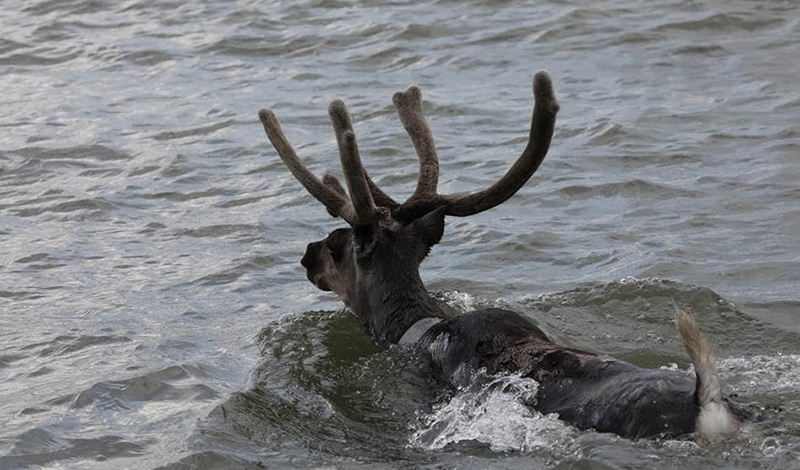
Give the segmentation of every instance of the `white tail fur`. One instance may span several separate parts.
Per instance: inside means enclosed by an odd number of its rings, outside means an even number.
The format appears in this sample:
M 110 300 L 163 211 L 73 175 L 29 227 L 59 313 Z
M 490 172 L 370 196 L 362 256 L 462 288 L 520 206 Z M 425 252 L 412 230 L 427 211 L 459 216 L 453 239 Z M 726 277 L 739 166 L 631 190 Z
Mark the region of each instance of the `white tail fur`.
M 695 393 L 700 412 L 696 422 L 696 427 L 695 431 L 699 438 L 712 441 L 736 431 L 739 426 L 738 421 L 723 400 L 717 370 L 717 358 L 714 344 L 702 336 L 692 313 L 676 306 L 677 317 L 676 322 L 677 328 L 686 349 L 695 368 L 697 384 Z

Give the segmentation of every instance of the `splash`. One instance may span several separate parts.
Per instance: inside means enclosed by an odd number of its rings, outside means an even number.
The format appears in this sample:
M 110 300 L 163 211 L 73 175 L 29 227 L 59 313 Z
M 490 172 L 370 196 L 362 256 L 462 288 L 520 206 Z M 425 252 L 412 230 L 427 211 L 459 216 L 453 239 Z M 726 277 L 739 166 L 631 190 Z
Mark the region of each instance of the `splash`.
M 559 420 L 557 414 L 543 415 L 524 404 L 534 403 L 539 384 L 534 380 L 513 375 L 499 376 L 484 376 L 469 387 L 460 391 L 449 401 L 440 405 L 430 414 L 421 419 L 410 440 L 412 446 L 428 450 L 442 449 L 451 444 L 467 441 L 486 443 L 494 452 L 511 451 L 521 451 L 526 452 L 538 450 L 565 451 L 574 443 L 577 431 Z
M 476 298 L 468 293 L 455 290 L 451 291 L 445 291 L 440 293 L 439 296 L 448 306 L 462 312 L 470 311 L 476 309 Z
M 448 307 L 460 313 L 487 308 L 502 308 L 507 309 L 511 308 L 508 302 L 505 298 L 500 297 L 493 300 L 483 298 L 458 290 L 452 290 L 448 291 L 443 291 L 433 294 L 434 297 Z
M 719 372 L 727 384 L 737 393 L 746 395 L 761 394 L 777 395 L 788 394 L 794 394 L 800 386 L 800 355 L 779 353 L 775 355 L 757 355 L 749 357 L 731 358 L 722 359 L 719 363 Z

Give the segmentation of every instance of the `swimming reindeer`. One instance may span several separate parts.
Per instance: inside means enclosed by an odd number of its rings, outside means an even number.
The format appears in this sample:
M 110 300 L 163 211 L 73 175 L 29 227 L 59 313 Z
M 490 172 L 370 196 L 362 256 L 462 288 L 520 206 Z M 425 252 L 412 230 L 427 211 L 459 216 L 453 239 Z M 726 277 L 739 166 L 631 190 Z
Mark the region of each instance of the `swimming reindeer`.
M 415 192 L 401 204 L 380 189 L 363 168 L 349 114 L 341 100 L 332 101 L 328 109 L 336 136 L 347 190 L 329 173 L 321 181 L 304 166 L 283 133 L 274 112 L 266 108 L 258 112 L 268 138 L 295 178 L 333 215 L 346 221 L 350 227 L 334 230 L 325 239 L 309 244 L 301 262 L 310 281 L 322 290 L 334 292 L 360 320 L 378 343 L 414 344 L 427 353 L 440 380 L 456 387 L 467 385 L 482 368 L 489 373 L 514 373 L 535 379 L 539 384 L 534 408 L 544 414 L 557 413 L 561 419 L 581 429 L 593 429 L 631 438 L 664 436 L 677 437 L 693 434 L 700 439 L 710 439 L 736 431 L 746 414 L 742 407 L 722 397 L 716 367 L 716 355 L 713 345 L 701 335 L 692 314 L 678 308 L 677 328 L 695 368 L 695 378 L 679 371 L 645 369 L 613 358 L 558 345 L 518 313 L 500 309 L 476 310 L 448 319 L 429 295 L 419 275 L 419 265 L 443 236 L 445 216 L 465 217 L 493 208 L 513 196 L 539 168 L 549 149 L 559 106 L 549 74 L 541 70 L 533 78 L 534 105 L 528 142 L 521 155 L 505 175 L 487 189 L 464 195 L 438 194 L 439 164 L 433 137 L 423 115 L 421 93 L 415 85 L 393 95 L 393 102 L 419 158 L 419 174 Z

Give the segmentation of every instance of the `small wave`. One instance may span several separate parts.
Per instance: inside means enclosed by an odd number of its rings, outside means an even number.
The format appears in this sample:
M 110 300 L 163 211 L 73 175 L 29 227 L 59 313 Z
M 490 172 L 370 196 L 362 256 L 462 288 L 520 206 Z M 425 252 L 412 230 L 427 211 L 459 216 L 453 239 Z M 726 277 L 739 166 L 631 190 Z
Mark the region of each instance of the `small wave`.
M 194 128 L 175 131 L 164 131 L 152 136 L 152 139 L 159 141 L 180 139 L 188 137 L 209 135 L 215 132 L 229 127 L 234 124 L 234 120 L 227 120 L 225 121 L 204 126 L 199 126 Z
M 469 40 L 459 44 L 461 47 L 465 46 L 488 45 L 510 41 L 529 41 L 537 36 L 533 34 L 530 26 L 522 26 L 524 27 L 510 28 L 505 28 L 498 30 L 490 31 L 486 33 L 481 33 L 481 36 L 477 38 Z
M 56 337 L 50 344 L 39 352 L 39 357 L 49 357 L 66 355 L 92 347 L 123 343 L 129 343 L 133 340 L 124 336 L 112 336 L 108 335 L 98 336 L 87 335 L 77 336 L 66 335 Z
M 0 65 L 7 66 L 46 66 L 62 64 L 80 56 L 81 52 L 69 51 L 61 53 L 50 53 L 50 51 L 45 51 L 41 54 L 14 54 L 3 57 L 0 57 Z
M 118 54 L 110 59 L 112 62 L 125 63 L 138 66 L 150 67 L 168 61 L 173 61 L 177 58 L 169 53 L 158 50 L 140 50 L 136 51 L 126 51 L 118 53 Z
M 634 155 L 610 155 L 601 158 L 604 165 L 608 163 L 616 165 L 621 168 L 642 168 L 650 166 L 683 166 L 700 163 L 701 159 L 697 156 L 685 154 L 659 153 L 651 153 L 641 152 Z
M 2 354 L 0 357 L 0 369 L 6 368 L 15 362 L 25 358 L 26 356 L 18 354 Z
M 676 30 L 690 32 L 695 34 L 705 32 L 721 33 L 726 32 L 739 32 L 743 31 L 752 32 L 764 29 L 769 29 L 782 24 L 784 20 L 777 18 L 754 18 L 753 15 L 740 14 L 715 13 L 717 14 L 711 14 L 704 18 L 697 20 L 678 21 L 670 22 L 658 26 L 652 31 L 661 32 Z
M 460 28 L 447 24 L 430 24 L 410 23 L 394 34 L 388 39 L 391 41 L 411 41 L 421 39 L 429 40 L 451 35 L 466 31 L 466 28 Z
M 458 393 L 446 403 L 439 406 L 430 414 L 422 417 L 418 427 L 410 438 L 410 445 L 428 450 L 439 450 L 464 441 L 471 441 L 486 444 L 495 452 L 510 451 L 520 451 L 527 452 L 541 450 L 561 454 L 570 451 L 578 431 L 559 420 L 557 414 L 543 415 L 528 407 L 525 403 L 533 403 L 538 389 L 538 383 L 532 379 L 509 375 L 476 381 L 473 385 Z
M 15 261 L 16 264 L 23 264 L 25 265 L 24 269 L 14 271 L 39 271 L 57 268 L 67 266 L 67 263 L 61 261 L 53 257 L 48 253 L 39 253 L 21 258 Z
M 177 202 L 184 202 L 204 198 L 223 196 L 227 196 L 229 193 L 228 191 L 216 188 L 198 191 L 193 191 L 185 193 L 176 191 L 165 191 L 152 194 L 136 194 L 136 196 L 144 199 L 157 200 L 165 200 Z
M 176 237 L 207 238 L 212 238 L 225 237 L 231 235 L 243 233 L 249 234 L 264 229 L 258 224 L 221 224 L 217 225 L 211 225 L 188 229 L 180 229 L 176 231 Z
M 200 451 L 186 456 L 175 462 L 159 467 L 159 470 L 182 470 L 198 468 L 234 468 L 244 470 L 259 470 L 265 468 L 260 462 L 254 463 L 224 452 L 214 451 Z
M 694 45 L 684 46 L 672 50 L 671 53 L 678 55 L 699 55 L 705 57 L 715 56 L 718 57 L 730 54 L 730 51 L 721 45 L 713 44 L 692 44 Z
M 658 278 L 643 278 L 628 277 L 607 283 L 590 283 L 567 291 L 524 297 L 522 301 L 527 315 L 536 319 L 541 327 L 556 340 L 576 347 L 602 352 L 647 367 L 658 367 L 670 362 L 686 365 L 684 352 L 674 326 L 674 302 L 693 311 L 697 317 L 704 334 L 716 341 L 720 357 L 751 355 L 769 355 L 779 351 L 789 354 L 798 354 L 798 335 L 761 321 L 709 288 Z
M 279 262 L 279 258 L 272 256 L 255 256 L 247 259 L 233 267 L 205 275 L 198 279 L 192 281 L 192 284 L 205 286 L 222 285 L 233 283 L 250 272 L 262 270 L 274 265 Z
M 0 54 L 7 54 L 7 53 L 18 49 L 22 49 L 31 47 L 27 44 L 15 41 L 5 38 L 0 38 Z
M 407 48 L 392 45 L 392 46 L 382 48 L 379 52 L 369 53 L 357 57 L 356 61 L 366 64 L 376 66 L 384 70 L 394 70 L 401 69 L 413 66 L 422 67 L 431 63 L 434 59 L 427 55 L 417 54 L 412 50 Z
M 82 160 L 88 161 L 113 162 L 129 160 L 131 156 L 124 152 L 104 145 L 94 144 L 89 145 L 77 145 L 72 147 L 58 148 L 27 147 L 14 151 L 13 153 L 25 158 L 27 163 L 33 161 L 37 166 L 46 162 L 64 163 L 65 164 Z
M 583 185 L 576 185 L 568 186 L 558 190 L 557 193 L 572 199 L 593 199 L 599 197 L 631 197 L 644 196 L 657 197 L 661 199 L 669 199 L 679 197 L 695 197 L 699 195 L 699 192 L 655 183 L 638 179 L 628 181 L 602 184 L 589 186 Z
M 318 35 L 300 35 L 298 36 L 281 36 L 255 37 L 234 36 L 226 37 L 202 48 L 202 53 L 244 57 L 294 57 L 312 54 L 320 47 L 322 40 Z
M 618 280 L 600 284 L 584 286 L 562 292 L 550 294 L 542 294 L 525 298 L 525 300 L 547 310 L 547 306 L 555 306 L 560 305 L 576 307 L 583 307 L 605 303 L 614 300 L 632 301 L 640 297 L 676 297 L 686 291 L 697 291 L 703 294 L 703 300 L 710 300 L 714 303 L 726 304 L 733 308 L 734 306 L 709 289 L 697 286 L 691 286 L 667 279 L 657 278 L 639 278 L 628 276 Z
M 131 441 L 115 435 L 103 435 L 87 438 L 69 438 L 53 426 L 35 428 L 22 434 L 14 440 L 7 455 L 0 456 L 0 468 L 40 468 L 48 464 L 67 461 L 77 461 L 85 459 L 100 460 L 124 457 L 130 457 L 142 454 L 150 442 L 146 441 L 140 442 Z
M 600 121 L 590 128 L 586 130 L 585 135 L 589 137 L 589 141 L 592 145 L 605 146 L 611 146 L 628 143 L 636 139 L 642 139 L 646 137 L 643 134 L 635 132 L 634 130 L 624 128 L 622 125 L 611 122 L 607 122 Z
M 239 207 L 252 204 L 257 203 L 265 199 L 265 197 L 255 196 L 257 197 L 244 197 L 227 200 L 216 205 L 217 208 L 226 209 L 230 208 Z
M 219 398 L 219 393 L 209 386 L 198 382 L 198 378 L 207 378 L 206 373 L 199 367 L 187 364 L 173 366 L 121 380 L 99 382 L 77 393 L 63 395 L 49 400 L 44 403 L 50 406 L 68 405 L 71 409 L 80 409 L 91 407 L 100 413 L 109 410 L 140 410 L 146 416 L 148 408 L 157 407 L 166 402 L 181 403 L 172 407 L 175 412 L 192 402 L 208 402 Z
M 658 41 L 664 39 L 659 35 L 651 32 L 643 31 L 637 31 L 633 32 L 629 31 L 620 34 L 616 37 L 610 40 L 609 45 L 618 46 L 616 45 L 639 44 Z
M 114 210 L 117 206 L 113 203 L 101 197 L 95 198 L 87 198 L 54 204 L 48 206 L 17 210 L 11 212 L 20 217 L 31 217 L 40 215 L 49 212 L 57 214 L 70 213 L 77 212 L 76 217 L 94 217 L 108 213 Z

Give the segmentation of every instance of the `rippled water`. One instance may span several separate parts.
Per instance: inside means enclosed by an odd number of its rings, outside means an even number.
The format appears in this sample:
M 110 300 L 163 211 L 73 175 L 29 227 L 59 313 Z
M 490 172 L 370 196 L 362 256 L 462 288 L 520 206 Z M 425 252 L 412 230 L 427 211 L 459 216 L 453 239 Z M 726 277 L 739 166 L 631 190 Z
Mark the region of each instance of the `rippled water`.
M 800 158 L 800 7 L 795 1 L 677 1 L 521 2 L 517 1 L 357 2 L 9 0 L 0 14 L 0 468 L 562 468 L 800 468 Z M 365 162 L 380 186 L 401 199 L 413 191 L 417 161 L 391 105 L 391 92 L 419 83 L 442 163 L 442 192 L 466 191 L 485 186 L 501 175 L 525 143 L 531 104 L 530 77 L 540 67 L 551 71 L 561 106 L 552 151 L 534 179 L 512 201 L 479 216 L 449 220 L 444 240 L 423 266 L 423 277 L 450 311 L 495 304 L 518 309 L 559 341 L 653 367 L 688 367 L 672 325 L 672 299 L 694 308 L 703 329 L 718 341 L 725 392 L 765 407 L 765 418 L 726 446 L 706 450 L 689 442 L 638 441 L 575 430 L 551 418 L 524 412 L 518 401 L 536 385 L 508 376 L 493 386 L 447 393 L 431 382 L 423 363 L 403 349 L 378 350 L 334 298 L 309 285 L 298 262 L 306 244 L 338 226 L 292 179 L 267 142 L 256 116 L 259 107 L 272 106 L 301 156 L 317 174 L 337 169 L 335 143 L 325 110 L 328 100 L 340 96 L 350 105 Z

